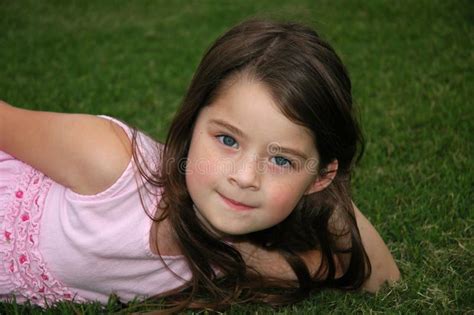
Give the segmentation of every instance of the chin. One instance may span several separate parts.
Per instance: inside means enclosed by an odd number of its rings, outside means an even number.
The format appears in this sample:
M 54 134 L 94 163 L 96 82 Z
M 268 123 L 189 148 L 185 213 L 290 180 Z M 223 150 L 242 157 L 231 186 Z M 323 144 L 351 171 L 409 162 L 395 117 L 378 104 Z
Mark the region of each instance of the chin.
M 235 229 L 228 228 L 224 228 L 220 230 L 218 230 L 222 233 L 229 236 L 242 236 L 255 232 L 260 231 L 260 229 L 250 228 L 233 228 Z
M 212 225 L 214 231 L 222 237 L 229 236 L 239 236 L 247 234 L 254 231 L 252 231 L 244 228 L 231 228 L 228 226 L 220 226 Z

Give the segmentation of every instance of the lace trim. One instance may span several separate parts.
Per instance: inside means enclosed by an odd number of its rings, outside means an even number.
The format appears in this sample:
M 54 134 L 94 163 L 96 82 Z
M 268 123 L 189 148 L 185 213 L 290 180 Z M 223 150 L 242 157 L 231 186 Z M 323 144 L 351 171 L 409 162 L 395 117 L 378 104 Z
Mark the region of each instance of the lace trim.
M 40 221 L 47 193 L 52 183 L 51 179 L 25 164 L 21 171 L 22 175 L 16 185 L 11 187 L 11 197 L 5 210 L 3 226 L 0 237 L 0 252 L 2 256 L 2 263 L 12 282 L 16 288 L 12 295 L 25 297 L 35 304 L 43 306 L 63 300 L 73 300 L 77 302 L 87 301 L 75 294 L 52 275 L 47 268 L 38 248 Z

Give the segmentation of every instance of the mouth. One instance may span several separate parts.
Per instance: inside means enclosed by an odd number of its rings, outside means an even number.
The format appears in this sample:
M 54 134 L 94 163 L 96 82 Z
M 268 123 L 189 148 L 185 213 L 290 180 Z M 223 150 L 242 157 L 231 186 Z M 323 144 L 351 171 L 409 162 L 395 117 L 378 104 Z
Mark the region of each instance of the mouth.
M 236 201 L 232 199 L 228 198 L 223 195 L 219 193 L 218 193 L 225 203 L 232 208 L 236 210 L 250 210 L 256 208 Z

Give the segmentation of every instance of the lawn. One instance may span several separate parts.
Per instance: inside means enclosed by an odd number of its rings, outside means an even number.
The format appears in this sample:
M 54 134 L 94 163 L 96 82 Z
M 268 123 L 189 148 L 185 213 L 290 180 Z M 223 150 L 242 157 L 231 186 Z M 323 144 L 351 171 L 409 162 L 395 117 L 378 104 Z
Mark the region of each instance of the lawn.
M 164 140 L 167 128 L 204 51 L 218 35 L 242 19 L 255 15 L 298 20 L 314 26 L 336 49 L 346 64 L 352 77 L 354 97 L 360 109 L 367 144 L 366 153 L 353 181 L 355 202 L 378 230 L 390 248 L 400 268 L 403 279 L 395 287 L 382 289 L 377 295 L 323 291 L 298 304 L 280 309 L 280 313 L 474 313 L 474 243 L 473 236 L 474 214 L 474 108 L 473 103 L 474 49 L 474 1 L 274 1 L 206 1 L 90 1 L 0 1 L 0 98 L 17 106 L 42 110 L 111 115 L 132 123 L 160 140 Z M 127 310 L 112 301 L 106 309 L 94 304 L 77 305 L 62 303 L 47 310 L 48 314 L 89 314 L 136 310 L 133 306 Z M 0 314 L 41 314 L 40 308 L 4 303 L 0 305 Z M 272 313 L 271 307 L 244 305 L 231 308 L 228 313 Z

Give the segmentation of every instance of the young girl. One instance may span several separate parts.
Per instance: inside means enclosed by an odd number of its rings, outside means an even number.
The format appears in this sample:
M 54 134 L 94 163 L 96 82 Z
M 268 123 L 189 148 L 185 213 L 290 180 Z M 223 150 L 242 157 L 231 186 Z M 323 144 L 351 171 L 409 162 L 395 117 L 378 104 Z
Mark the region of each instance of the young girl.
M 218 308 L 245 301 L 265 302 L 274 305 L 291 303 L 308 296 L 311 291 L 325 287 L 376 291 L 383 282 L 398 280 L 399 272 L 389 251 L 377 232 L 351 201 L 350 180 L 354 163 L 363 153 L 363 140 L 355 117 L 348 74 L 334 50 L 310 28 L 299 24 L 252 19 L 235 26 L 218 39 L 205 54 L 194 76 L 163 145 L 112 117 L 30 111 L 0 103 L 0 293 L 2 299 L 28 300 L 43 306 L 62 300 L 106 302 L 112 292 L 125 302 L 135 298 L 167 297 L 176 310 L 188 307 Z

